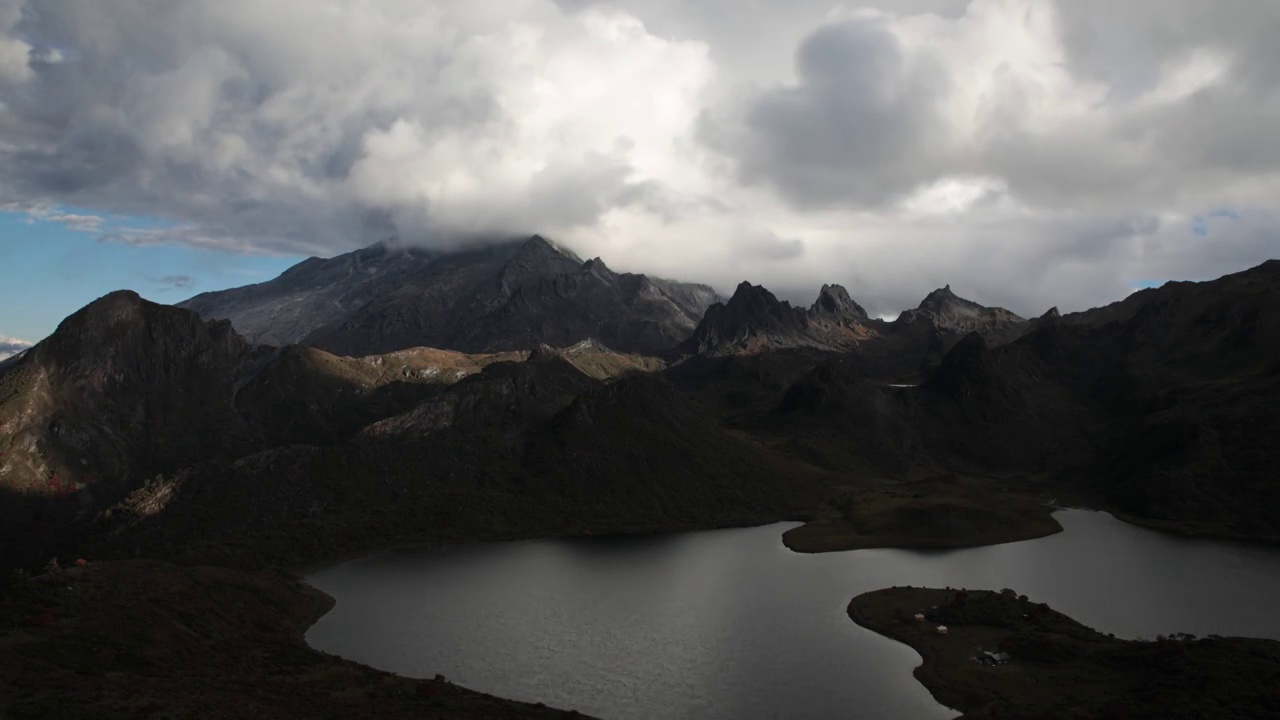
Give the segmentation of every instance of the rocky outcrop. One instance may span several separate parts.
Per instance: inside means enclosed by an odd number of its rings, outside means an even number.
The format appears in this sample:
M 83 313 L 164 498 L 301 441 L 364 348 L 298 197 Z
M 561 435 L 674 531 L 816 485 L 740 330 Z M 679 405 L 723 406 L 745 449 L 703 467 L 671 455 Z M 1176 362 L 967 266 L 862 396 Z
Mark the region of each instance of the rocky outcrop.
M 198 296 L 181 304 L 209 318 L 227 318 L 252 341 L 276 344 L 301 343 L 341 355 L 360 356 L 426 346 L 472 353 L 527 350 L 542 342 L 563 347 L 594 337 L 616 351 L 655 354 L 671 349 L 690 335 L 708 305 L 718 299 L 710 288 L 612 271 L 600 258 L 584 261 L 538 235 L 523 241 L 443 253 L 379 245 L 328 260 L 309 259 L 268 283 Z
M 927 323 L 940 332 L 960 336 L 977 331 L 989 340 L 1006 341 L 1013 339 L 1026 325 L 1025 319 L 1003 308 L 985 306 L 957 296 L 948 285 L 933 291 L 915 308 L 904 312 L 894 323 L 901 324 Z
M 829 285 L 823 284 L 817 299 L 811 307 L 809 314 L 813 317 L 823 317 L 830 318 L 838 322 L 853 322 L 866 321 L 868 317 L 867 313 L 860 305 L 853 301 L 844 287 L 839 285 Z
M 725 355 L 804 347 L 836 351 L 851 348 L 872 334 L 866 327 L 866 312 L 851 300 L 843 287 L 824 285 L 818 299 L 809 310 L 791 306 L 789 302 L 779 300 L 765 288 L 743 281 L 727 303 L 718 303 L 711 306 L 692 336 L 680 348 L 685 354 Z

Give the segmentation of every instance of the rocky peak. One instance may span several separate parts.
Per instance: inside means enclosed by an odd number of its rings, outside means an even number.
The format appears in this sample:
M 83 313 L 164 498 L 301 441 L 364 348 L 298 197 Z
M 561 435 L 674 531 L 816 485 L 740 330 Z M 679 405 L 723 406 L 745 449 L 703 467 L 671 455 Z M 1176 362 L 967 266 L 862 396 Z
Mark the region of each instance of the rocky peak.
M 740 311 L 747 309 L 755 309 L 768 310 L 778 307 L 792 308 L 787 301 L 780 301 L 769 290 L 759 285 L 754 285 L 747 281 L 744 281 L 737 286 L 734 293 L 725 305 L 728 308 Z
M 574 274 L 584 265 L 581 261 L 557 248 L 540 236 L 535 235 L 519 245 L 503 266 L 498 277 L 500 286 L 508 291 L 512 291 L 529 282 L 544 279 L 550 279 L 559 275 Z
M 858 319 L 864 319 L 868 317 L 864 309 L 853 300 L 843 286 L 837 284 L 829 285 L 823 284 L 817 299 L 811 307 L 810 312 L 815 315 L 832 316 L 844 318 L 850 317 Z
M 970 305 L 981 307 L 977 304 L 959 297 L 951 289 L 949 283 L 943 287 L 933 290 L 924 298 L 918 306 L 919 310 L 927 310 L 938 311 L 952 304 L 958 303 L 964 305 Z
M 202 372 L 232 373 L 250 352 L 250 347 L 225 320 L 203 321 L 195 312 L 150 302 L 130 290 L 111 292 L 94 301 L 64 320 L 50 337 L 37 346 L 40 359 L 67 372 L 91 372 L 96 379 L 110 378 L 117 383 L 127 376 L 142 383 L 150 373 L 157 377 L 173 375 L 179 372 L 167 364 L 173 362 L 198 362 L 204 366 Z
M 595 257 L 583 263 L 581 267 L 584 272 L 611 283 L 618 275 L 608 267 L 601 258 Z
M 907 325 L 922 322 L 928 323 L 938 330 L 950 333 L 968 333 L 972 332 L 991 333 L 993 338 L 1018 334 L 1010 331 L 1027 324 L 1023 318 L 1003 308 L 987 307 L 957 295 L 947 285 L 929 293 L 917 308 L 903 312 L 895 324 Z
M 744 281 L 737 288 L 727 303 L 715 303 L 708 310 L 689 341 L 683 346 L 684 350 L 699 353 L 718 353 L 751 350 L 757 345 L 776 346 L 798 344 L 809 324 L 805 311 L 792 307 L 787 301 L 780 301 L 769 291 L 763 287 Z

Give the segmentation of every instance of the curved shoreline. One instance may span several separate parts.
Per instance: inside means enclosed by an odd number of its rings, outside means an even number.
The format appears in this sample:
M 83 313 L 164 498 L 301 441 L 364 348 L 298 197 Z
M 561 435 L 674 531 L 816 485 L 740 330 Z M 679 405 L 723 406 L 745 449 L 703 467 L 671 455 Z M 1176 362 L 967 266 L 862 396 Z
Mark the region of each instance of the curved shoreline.
M 887 485 L 876 485 L 848 490 L 826 499 L 814 520 L 784 533 L 783 543 L 795 552 L 814 553 L 876 548 L 922 549 L 943 549 L 977 547 L 1036 539 L 1061 532 L 1063 528 L 1052 515 L 1056 508 L 1047 501 L 1027 491 L 1010 491 L 991 478 L 947 474 Z
M 901 643 L 909 647 L 922 657 L 921 664 L 913 669 L 912 674 L 926 689 L 939 704 L 961 713 L 971 711 L 982 704 L 982 698 L 952 687 L 946 680 L 945 674 L 940 672 L 941 660 L 939 654 L 933 646 L 927 643 L 913 642 L 910 636 L 894 631 L 893 627 L 874 620 L 869 616 L 859 601 L 880 590 L 862 594 L 852 599 L 847 608 L 847 613 L 853 622 L 863 628 L 882 636 Z
M 912 672 L 939 703 L 964 713 L 963 718 L 1116 717 L 1153 718 L 1179 716 L 1210 718 L 1273 717 L 1280 714 L 1279 694 L 1269 689 L 1280 670 L 1280 642 L 1269 639 L 1174 636 L 1153 641 L 1123 640 L 1100 633 L 1046 606 L 1010 592 L 894 587 L 854 596 L 847 609 L 850 619 L 859 626 L 913 648 L 923 660 Z

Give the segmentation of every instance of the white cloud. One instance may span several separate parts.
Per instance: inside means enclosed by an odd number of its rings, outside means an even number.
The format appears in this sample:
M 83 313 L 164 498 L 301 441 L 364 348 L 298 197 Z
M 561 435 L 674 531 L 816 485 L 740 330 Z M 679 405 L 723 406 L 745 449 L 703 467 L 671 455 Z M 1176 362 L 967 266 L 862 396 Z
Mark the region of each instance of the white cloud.
M 34 75 L 30 65 L 31 45 L 15 35 L 15 28 L 20 19 L 20 7 L 15 0 L 0 0 L 0 89 L 6 84 L 12 85 L 24 82 Z
M 32 343 L 15 338 L 7 337 L 0 334 L 0 360 L 5 360 L 31 347 Z
M 1271 50 L 1280 25 L 1271 0 L 1245 0 L 1212 9 L 1197 0 L 869 0 L 834 8 L 829 0 L 618 0 L 254 1 L 0 0 L 0 195 L 10 207 L 46 208 L 44 218 L 131 244 L 177 242 L 236 251 L 331 254 L 395 233 L 410 241 L 444 244 L 495 233 L 540 232 L 618 267 L 710 281 L 727 290 L 745 277 L 807 304 L 822 282 L 840 282 L 872 312 L 895 313 L 938 285 L 1028 314 L 1059 304 L 1065 311 L 1121 297 L 1138 280 L 1209 277 L 1280 254 L 1280 138 L 1280 58 Z M 131 214 L 161 221 L 140 230 L 97 219 Z M 1225 208 L 1237 214 L 1194 232 L 1196 216 Z

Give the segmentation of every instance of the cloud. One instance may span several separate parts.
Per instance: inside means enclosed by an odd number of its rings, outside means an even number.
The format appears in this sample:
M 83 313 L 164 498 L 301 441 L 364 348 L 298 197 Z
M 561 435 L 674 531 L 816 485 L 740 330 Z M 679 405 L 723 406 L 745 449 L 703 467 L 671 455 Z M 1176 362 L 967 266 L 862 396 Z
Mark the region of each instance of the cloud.
M 38 205 L 34 206 L 13 206 L 10 211 L 25 212 L 28 217 L 28 222 L 33 223 L 37 221 L 59 223 L 76 232 L 96 233 L 101 231 L 106 220 L 98 215 L 66 212 L 50 207 Z
M 703 138 L 712 146 L 735 155 L 744 182 L 771 181 L 789 199 L 799 206 L 828 204 L 875 205 L 896 198 L 923 181 L 941 174 L 947 148 L 940 101 L 948 80 L 939 61 L 930 56 L 912 57 L 882 19 L 873 16 L 825 25 L 806 38 L 795 55 L 799 83 L 751 95 L 743 107 L 729 109 L 728 113 L 739 115 L 740 128 L 707 115 L 702 128 Z
M 660 39 L 629 15 L 601 8 L 570 14 L 543 0 L 450 0 L 426 6 L 406 0 L 370 4 L 338 0 L 319 12 L 310 0 L 284 0 L 266 5 L 248 0 L 204 0 L 176 5 L 150 0 L 122 0 L 106 5 L 88 0 L 54 4 L 6 0 L 20 11 L 2 34 L 10 41 L 63 49 L 68 59 L 55 63 L 28 60 L 21 78 L 7 78 L 0 122 L 0 196 L 30 202 L 172 219 L 173 225 L 149 238 L 239 247 L 244 242 L 281 251 L 323 251 L 369 243 L 393 233 L 419 237 L 538 228 L 562 230 L 596 222 L 604 208 L 640 202 L 671 170 L 665 152 L 711 74 L 704 45 Z
M 1273 0 L 1242 0 L 1218 7 L 1192 0 L 865 0 L 832 9 L 830 0 L 470 0 L 412 1 L 210 0 L 170 3 L 153 0 L 0 0 L 0 201 L 114 242 L 136 245 L 175 243 L 232 251 L 329 255 L 396 234 L 407 242 L 442 246 L 516 232 L 541 232 L 615 267 L 713 283 L 725 290 L 748 278 L 807 305 L 822 282 L 840 282 L 872 312 L 896 313 L 939 285 L 1029 315 L 1058 304 L 1064 311 L 1119 299 L 1139 280 L 1208 278 L 1280 255 L 1280 138 L 1280 58 L 1272 49 L 1280 24 Z
M 1207 19 L 1215 14 L 1202 5 L 1175 2 L 1172 7 L 1138 1 L 1115 3 L 1048 3 L 1037 0 L 976 0 L 957 18 L 861 11 L 818 28 L 801 43 L 795 57 L 796 82 L 750 91 L 704 124 L 706 141 L 732 157 L 743 180 L 770 182 L 795 205 L 884 206 L 909 198 L 913 191 L 953 176 L 997 178 L 1021 201 L 1042 208 L 1082 207 L 1111 210 L 1137 205 L 1172 207 L 1183 203 L 1264 202 L 1280 183 L 1280 144 L 1270 129 L 1280 124 L 1280 64 L 1269 51 L 1280 17 L 1263 2 L 1235 2 L 1226 12 L 1235 22 Z
M 8 337 L 0 335 L 0 360 L 5 360 L 31 347 L 32 343 L 15 338 Z
M 165 276 L 147 278 L 151 283 L 155 285 L 161 286 L 160 292 L 165 292 L 173 290 L 187 290 L 194 286 L 194 280 L 191 276 L 185 275 L 167 275 Z

